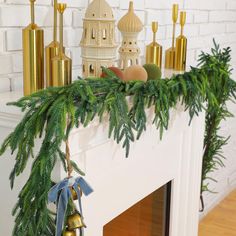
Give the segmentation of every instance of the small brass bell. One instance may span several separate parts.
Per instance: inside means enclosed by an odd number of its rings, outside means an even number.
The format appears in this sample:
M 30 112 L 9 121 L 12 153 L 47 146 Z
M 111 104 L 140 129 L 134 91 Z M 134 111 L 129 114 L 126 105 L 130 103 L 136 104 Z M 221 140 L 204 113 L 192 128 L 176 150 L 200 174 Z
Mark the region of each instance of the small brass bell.
M 77 213 L 75 213 L 72 215 L 68 216 L 67 223 L 68 229 L 70 230 L 74 230 L 79 228 L 86 227 L 80 214 L 76 212 Z
M 78 198 L 76 191 L 71 187 L 71 192 L 72 198 L 73 200 L 77 200 Z M 82 196 L 82 191 L 80 187 L 78 185 L 79 193 L 80 191 L 80 196 Z
M 74 230 L 70 230 L 66 229 L 63 233 L 63 236 L 76 236 L 76 231 Z

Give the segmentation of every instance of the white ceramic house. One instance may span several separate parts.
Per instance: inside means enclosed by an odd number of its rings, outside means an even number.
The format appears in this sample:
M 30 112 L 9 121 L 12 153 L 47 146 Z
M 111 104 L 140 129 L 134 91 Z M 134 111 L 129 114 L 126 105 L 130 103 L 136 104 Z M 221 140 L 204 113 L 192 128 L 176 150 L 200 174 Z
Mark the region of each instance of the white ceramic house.
M 119 61 L 119 65 L 120 69 L 124 69 L 132 65 L 136 65 L 140 64 L 140 49 L 138 46 L 137 39 L 139 32 L 141 32 L 143 28 L 143 24 L 139 18 L 134 12 L 133 2 L 131 1 L 130 0 L 128 13 L 122 17 L 118 24 L 118 28 L 121 32 L 123 38 L 121 47 L 119 49 L 120 58 Z
M 93 0 L 89 5 L 86 12 L 85 17 L 83 20 L 83 33 L 80 45 L 81 47 L 81 51 L 83 71 L 83 77 L 99 77 L 101 73 L 101 66 L 107 67 L 115 65 L 116 57 L 116 53 L 117 45 L 115 41 L 115 21 L 112 9 L 105 0 Z

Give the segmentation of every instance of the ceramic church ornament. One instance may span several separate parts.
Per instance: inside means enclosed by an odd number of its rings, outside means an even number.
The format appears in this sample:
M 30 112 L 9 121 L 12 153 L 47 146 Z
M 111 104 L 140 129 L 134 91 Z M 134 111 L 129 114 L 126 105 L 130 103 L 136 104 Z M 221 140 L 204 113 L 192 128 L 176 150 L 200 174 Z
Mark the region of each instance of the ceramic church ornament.
M 137 44 L 137 39 L 139 32 L 141 32 L 143 28 L 143 24 L 139 18 L 134 12 L 134 10 L 133 1 L 131 1 L 130 0 L 128 13 L 121 18 L 118 24 L 118 29 L 119 29 L 121 33 L 123 38 L 121 47 L 119 49 L 120 58 L 119 61 L 119 65 L 120 69 L 125 69 L 130 66 L 132 65 L 136 65 L 140 64 L 140 49 Z
M 80 44 L 81 50 L 83 77 L 99 77 L 102 72 L 102 66 L 107 67 L 114 66 L 116 61 L 116 53 L 117 45 L 115 41 L 115 21 L 112 9 L 105 0 L 93 0 L 89 5 L 85 14 L 85 17 L 83 21 L 83 33 L 82 38 Z

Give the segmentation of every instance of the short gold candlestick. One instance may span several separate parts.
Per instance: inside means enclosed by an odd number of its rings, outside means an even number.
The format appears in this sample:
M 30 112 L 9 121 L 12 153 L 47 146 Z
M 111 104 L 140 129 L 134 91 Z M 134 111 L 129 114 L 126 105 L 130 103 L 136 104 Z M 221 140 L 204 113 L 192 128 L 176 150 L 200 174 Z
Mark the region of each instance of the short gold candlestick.
M 165 53 L 165 68 L 168 69 L 172 69 L 174 68 L 175 56 L 175 39 L 176 25 L 178 18 L 178 14 L 179 8 L 178 4 L 173 4 L 172 13 L 173 28 L 172 39 L 172 44 L 171 48 L 167 49 Z
M 182 12 L 181 11 L 180 16 L 181 33 L 180 35 L 176 40 L 176 47 L 175 64 L 175 70 L 181 71 L 185 71 L 186 69 L 186 64 L 187 46 L 187 39 L 183 34 L 184 24 L 185 26 L 186 20 L 186 12 Z
M 52 78 L 52 59 L 59 54 L 60 43 L 58 42 L 57 37 L 57 0 L 54 0 L 54 16 L 53 33 L 53 41 L 47 46 L 45 50 L 46 54 L 46 86 L 49 87 L 53 85 Z M 65 50 L 63 46 L 63 48 L 63 53 Z
M 38 27 L 35 23 L 35 17 L 34 6 L 35 0 L 30 0 L 31 8 L 31 23 L 27 27 L 23 29 L 22 33 L 23 41 L 23 66 L 24 94 L 25 96 L 44 88 L 44 33 L 42 29 Z
M 153 40 L 153 42 L 146 47 L 146 63 L 149 64 L 156 64 L 160 69 L 162 65 L 162 46 L 156 42 L 156 34 L 158 30 L 158 22 L 152 22 Z
M 59 3 L 61 4 L 57 4 L 57 8 L 60 16 L 60 41 L 59 54 L 52 59 L 52 86 L 62 86 L 70 84 L 72 81 L 72 62 L 70 58 L 66 56 L 64 52 L 63 41 L 63 14 L 66 8 L 66 4 L 65 4 Z

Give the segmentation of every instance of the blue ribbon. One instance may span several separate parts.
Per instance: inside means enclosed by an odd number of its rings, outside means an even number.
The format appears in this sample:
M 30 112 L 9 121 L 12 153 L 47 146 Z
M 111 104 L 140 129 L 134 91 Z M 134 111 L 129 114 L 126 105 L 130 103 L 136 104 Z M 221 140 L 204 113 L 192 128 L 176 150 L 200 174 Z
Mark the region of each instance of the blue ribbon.
M 48 194 L 48 198 L 49 202 L 55 202 L 57 205 L 57 211 L 56 228 L 56 232 L 55 236 L 61 236 L 64 224 L 65 213 L 66 211 L 69 199 L 71 196 L 71 187 L 75 190 L 78 198 L 78 200 L 80 211 L 81 217 L 83 217 L 82 207 L 81 200 L 81 196 L 79 188 L 81 189 L 85 196 L 87 196 L 94 191 L 82 177 L 77 177 L 79 178 L 74 179 L 74 183 L 71 183 L 71 179 L 72 181 L 73 179 L 66 178 L 51 188 Z

